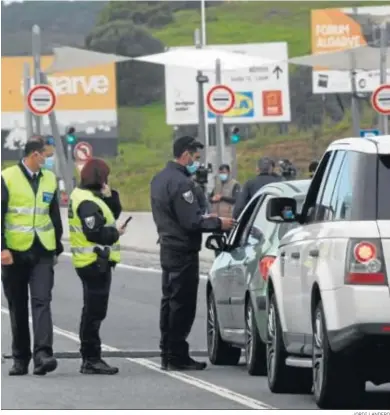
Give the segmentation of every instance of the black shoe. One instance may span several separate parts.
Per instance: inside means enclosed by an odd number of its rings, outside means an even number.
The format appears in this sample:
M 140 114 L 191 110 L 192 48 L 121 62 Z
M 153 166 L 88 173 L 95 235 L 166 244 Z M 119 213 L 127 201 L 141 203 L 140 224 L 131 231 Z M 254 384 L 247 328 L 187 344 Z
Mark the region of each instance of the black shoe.
M 111 366 L 101 359 L 97 360 L 87 360 L 83 361 L 83 362 L 80 369 L 80 373 L 85 374 L 94 374 L 113 375 L 118 373 L 119 369 L 116 367 Z
M 177 371 L 184 371 L 188 370 L 189 371 L 194 370 L 198 371 L 206 369 L 208 363 L 204 362 L 199 362 L 189 357 L 190 358 L 184 359 L 186 360 L 174 358 L 169 360 L 168 366 L 168 370 Z
M 33 370 L 34 375 L 46 375 L 46 374 L 54 371 L 57 367 L 57 360 L 52 356 L 43 356 L 38 358 L 35 364 L 34 371 Z
M 15 360 L 13 365 L 11 369 L 9 371 L 9 376 L 20 376 L 27 375 L 28 373 L 28 369 L 29 363 L 23 362 L 25 361 Z

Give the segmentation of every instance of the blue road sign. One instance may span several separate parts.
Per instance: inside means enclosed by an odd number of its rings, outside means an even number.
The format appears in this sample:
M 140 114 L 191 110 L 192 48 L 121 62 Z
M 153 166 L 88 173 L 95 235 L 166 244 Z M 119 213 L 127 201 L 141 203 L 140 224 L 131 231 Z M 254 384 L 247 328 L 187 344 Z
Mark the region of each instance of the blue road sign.
M 364 130 L 360 130 L 360 137 L 365 138 L 377 136 L 381 135 L 380 130 L 376 129 L 368 129 Z

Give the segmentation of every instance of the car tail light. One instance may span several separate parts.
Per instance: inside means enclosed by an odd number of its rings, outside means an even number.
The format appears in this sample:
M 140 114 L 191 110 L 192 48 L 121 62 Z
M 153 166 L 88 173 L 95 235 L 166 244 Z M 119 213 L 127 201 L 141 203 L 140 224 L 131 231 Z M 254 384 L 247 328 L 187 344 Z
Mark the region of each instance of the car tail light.
M 390 333 L 390 326 L 386 326 L 382 327 L 382 332 L 389 333 Z
M 259 268 L 260 274 L 265 281 L 266 281 L 268 277 L 269 269 L 272 265 L 275 260 L 275 257 L 273 256 L 266 256 L 262 258 L 259 263 Z
M 386 285 L 387 277 L 381 243 L 380 239 L 371 239 L 363 240 L 351 239 L 349 242 L 346 265 L 345 283 L 355 285 Z

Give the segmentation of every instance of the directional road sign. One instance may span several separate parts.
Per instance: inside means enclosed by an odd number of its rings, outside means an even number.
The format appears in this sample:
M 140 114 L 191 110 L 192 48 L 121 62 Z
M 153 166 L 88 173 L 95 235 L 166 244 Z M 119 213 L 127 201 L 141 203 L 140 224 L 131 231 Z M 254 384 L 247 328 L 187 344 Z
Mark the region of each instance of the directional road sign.
M 386 115 L 390 115 L 390 84 L 385 84 L 380 86 L 376 89 L 372 95 L 371 99 L 371 103 L 374 110 L 381 114 Z
M 221 115 L 227 112 L 233 108 L 235 101 L 235 95 L 232 89 L 225 85 L 217 85 L 210 89 L 207 95 L 207 105 L 209 110 L 215 114 Z
M 50 86 L 46 85 L 36 85 L 32 88 L 31 88 L 27 96 L 27 104 L 30 111 L 36 115 L 40 116 L 49 114 L 54 108 L 56 104 L 56 95 L 54 91 Z
M 364 130 L 360 130 L 360 137 L 365 138 L 373 137 L 381 135 L 380 134 L 380 130 L 376 129 L 362 129 Z

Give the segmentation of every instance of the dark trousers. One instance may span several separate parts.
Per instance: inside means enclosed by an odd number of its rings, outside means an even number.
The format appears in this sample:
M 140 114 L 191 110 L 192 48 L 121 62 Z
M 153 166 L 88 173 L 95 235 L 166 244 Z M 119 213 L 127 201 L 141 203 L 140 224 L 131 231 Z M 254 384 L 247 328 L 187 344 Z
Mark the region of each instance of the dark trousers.
M 12 335 L 12 354 L 14 359 L 29 362 L 31 358 L 31 345 L 29 325 L 29 319 L 28 302 L 29 298 L 28 289 L 30 286 L 32 319 L 33 323 L 34 343 L 33 352 L 34 360 L 42 354 L 53 356 L 53 327 L 51 311 L 52 290 L 54 283 L 53 257 L 47 256 L 36 260 L 16 261 L 11 265 L 2 267 L 2 279 L 4 291 L 8 304 L 10 315 Z
M 189 346 L 186 340 L 190 332 L 195 319 L 197 302 L 197 296 L 199 281 L 199 257 L 197 252 L 193 253 L 186 253 L 174 251 L 162 246 L 160 253 L 160 258 L 162 270 L 162 296 L 160 312 L 160 324 L 161 338 L 160 345 L 162 356 L 167 356 L 186 359 L 189 355 Z
M 95 263 L 91 265 L 83 268 L 77 268 L 76 271 L 81 280 L 83 288 L 83 305 L 79 333 L 81 346 L 80 351 L 83 360 L 98 360 L 101 356 L 101 341 L 99 333 L 102 321 L 105 319 L 107 313 L 112 273 L 111 267 L 108 267 L 106 272 L 102 273 L 98 269 Z

